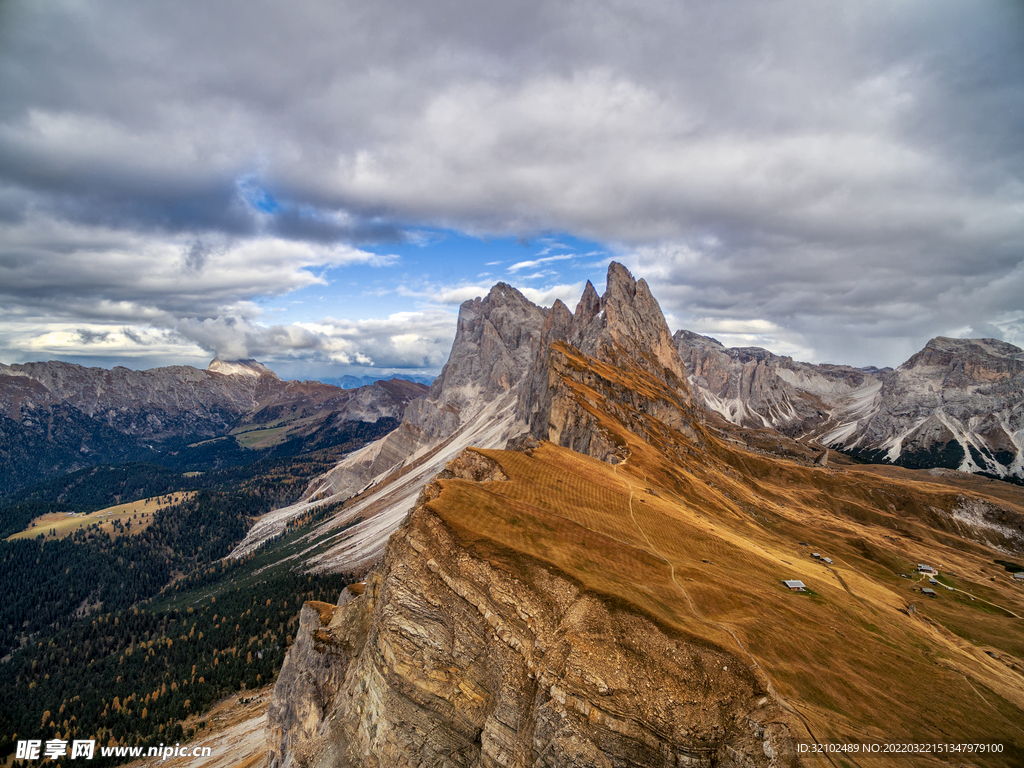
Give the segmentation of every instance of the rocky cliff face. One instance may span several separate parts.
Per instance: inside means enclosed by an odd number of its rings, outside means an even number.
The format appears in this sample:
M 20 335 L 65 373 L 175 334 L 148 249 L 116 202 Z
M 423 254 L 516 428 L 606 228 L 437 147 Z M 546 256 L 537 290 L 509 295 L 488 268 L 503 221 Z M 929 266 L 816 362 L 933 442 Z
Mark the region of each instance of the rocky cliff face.
M 689 382 L 707 408 L 731 422 L 746 427 L 777 429 L 790 437 L 807 438 L 872 459 L 917 468 L 939 467 L 1024 478 L 1024 351 L 1002 341 L 936 338 L 896 370 L 806 364 L 756 348 L 725 348 L 715 340 L 682 330 L 673 337 L 687 368 Z
M 448 361 L 426 396 L 412 400 L 406 408 L 403 422 L 392 433 L 343 459 L 336 467 L 311 486 L 305 498 L 297 504 L 270 514 L 255 525 L 233 554 L 240 557 L 283 529 L 287 521 L 322 503 L 339 502 L 359 496 L 346 505 L 345 511 L 316 530 L 319 537 L 339 528 L 334 546 L 313 561 L 313 568 L 356 570 L 368 568 L 381 557 L 388 537 L 410 511 L 422 487 L 466 446 L 499 447 L 524 430 L 515 413 L 517 393 L 537 353 L 542 326 L 548 313 L 507 284 L 499 283 L 484 297 L 465 302 L 460 309 L 457 332 Z
M 686 641 L 625 606 L 615 607 L 539 562 L 527 562 L 513 573 L 462 547 L 444 521 L 426 506 L 438 489 L 428 486 L 417 509 L 391 540 L 382 566 L 369 577 L 364 594 L 332 610 L 310 605 L 303 609 L 301 632 L 283 667 L 268 716 L 271 768 L 397 766 L 548 766 L 552 767 L 779 766 L 791 764 L 792 747 L 776 706 L 744 664 L 719 648 Z M 469 451 L 450 464 L 447 476 L 500 480 L 500 471 Z
M 529 426 L 531 435 L 607 461 L 618 461 L 625 457 L 623 446 L 598 423 L 594 399 L 599 398 L 604 406 L 597 411 L 614 414 L 639 434 L 647 432 L 641 423 L 647 414 L 655 414 L 658 420 L 696 439 L 694 425 L 700 422 L 700 414 L 694 406 L 686 380 L 685 369 L 663 315 L 644 280 L 637 281 L 623 266 L 613 262 L 609 267 L 606 293 L 600 298 L 589 281 L 574 314 L 559 301 L 551 309 L 542 330 L 540 349 L 529 377 L 519 394 L 519 415 Z M 582 355 L 588 362 L 581 364 L 576 357 Z M 641 381 L 647 380 L 654 386 L 644 386 Z
M 881 387 L 870 413 L 858 420 L 853 429 L 840 428 L 822 436 L 870 458 L 886 460 L 912 467 L 943 467 L 972 472 L 986 472 L 1002 476 L 1024 477 L 1024 350 L 994 339 L 954 339 L 937 337 L 896 370 L 883 376 Z
M 457 414 L 461 423 L 484 405 L 509 392 L 520 383 L 536 356 L 542 327 L 547 311 L 533 304 L 519 291 L 504 283 L 497 283 L 484 298 L 465 302 L 460 309 L 456 337 L 449 358 L 440 375 L 432 384 L 429 396 L 412 409 L 408 419 L 433 437 L 446 437 L 456 426 L 446 414 Z
M 535 357 L 546 312 L 509 285 L 500 282 L 484 297 L 464 302 L 460 308 L 456 335 L 448 361 L 426 395 L 409 402 L 400 428 L 384 439 L 344 461 L 328 476 L 319 491 L 346 497 L 362 490 L 370 483 L 437 447 L 457 432 L 480 434 L 473 426 L 493 419 L 503 407 L 501 403 L 521 382 Z M 467 444 L 456 441 L 431 474 Z M 501 427 L 492 439 L 498 446 L 508 437 L 507 428 Z
M 676 333 L 673 338 L 687 369 L 689 383 L 698 392 L 706 407 L 731 422 L 746 427 L 776 429 L 790 436 L 806 435 L 831 420 L 834 413 L 850 411 L 872 397 L 879 387 L 878 373 L 845 366 L 807 364 L 754 347 L 727 349 L 714 339 L 683 330 Z

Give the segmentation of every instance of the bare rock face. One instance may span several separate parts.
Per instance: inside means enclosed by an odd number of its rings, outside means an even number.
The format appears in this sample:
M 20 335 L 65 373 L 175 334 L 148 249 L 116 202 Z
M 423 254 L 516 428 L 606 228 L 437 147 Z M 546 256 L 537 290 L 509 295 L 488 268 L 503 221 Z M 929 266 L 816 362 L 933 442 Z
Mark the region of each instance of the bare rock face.
M 609 267 L 606 293 L 600 298 L 589 281 L 574 314 L 557 301 L 542 327 L 540 349 L 530 375 L 519 395 L 519 414 L 528 425 L 531 435 L 607 461 L 616 462 L 625 457 L 623 444 L 599 425 L 586 397 L 600 397 L 605 413 L 613 413 L 636 434 L 646 434 L 645 416 L 651 416 L 697 440 L 693 425 L 700 420 L 699 411 L 694 406 L 686 380 L 685 369 L 663 315 L 644 280 L 636 281 L 624 266 L 613 262 Z M 572 357 L 577 353 L 605 365 L 611 375 L 601 375 L 602 366 L 582 365 Z M 653 380 L 654 388 L 640 385 L 642 379 Z
M 659 305 L 651 293 L 645 279 L 635 280 L 626 268 L 613 261 L 609 266 L 606 291 L 600 302 L 600 310 L 595 314 L 591 313 L 598 305 L 585 293 L 576 314 L 571 343 L 589 357 L 614 364 L 625 354 L 637 365 L 659 379 L 681 387 L 688 398 L 685 369 Z M 590 292 L 595 293 L 591 285 Z
M 411 409 L 407 419 L 432 437 L 445 437 L 476 408 L 507 393 L 519 384 L 533 362 L 547 312 L 531 302 L 516 289 L 504 283 L 497 283 L 485 297 L 465 302 L 460 309 L 456 336 L 449 358 L 440 375 L 431 386 L 430 394 Z
M 627 608 L 614 608 L 538 562 L 512 574 L 462 548 L 441 518 L 422 505 L 391 539 L 384 562 L 368 579 L 365 592 L 326 618 L 306 607 L 300 635 L 285 661 L 268 717 L 271 768 L 302 766 L 341 768 L 397 766 L 514 766 L 650 768 L 685 766 L 736 768 L 791 765 L 793 750 L 778 710 L 743 663 L 721 649 L 687 642 Z M 479 475 L 478 462 L 468 462 L 470 475 Z
M 308 602 L 301 609 L 296 639 L 287 654 L 290 662 L 279 675 L 269 707 L 268 737 L 280 753 L 291 754 L 299 752 L 318 732 L 329 715 L 333 700 L 331 693 L 342 687 L 345 671 L 351 662 L 353 651 L 365 645 L 365 611 L 345 609 L 349 634 L 355 634 L 354 641 L 346 642 L 346 637 L 335 635 L 327 639 L 325 629 L 337 611 L 342 609 L 326 603 Z M 280 728 L 282 723 L 288 723 L 287 729 Z
M 717 340 L 681 330 L 673 337 L 687 368 L 689 383 L 709 410 L 740 426 L 776 429 L 791 437 L 811 438 L 870 460 L 895 463 L 913 468 L 939 467 L 1024 479 L 1024 351 L 1000 340 L 935 338 L 897 369 L 867 369 L 803 363 L 756 348 L 725 349 Z
M 359 492 L 370 483 L 437 446 L 461 429 L 469 429 L 485 409 L 508 396 L 519 386 L 534 360 L 547 312 L 529 301 L 521 292 L 504 283 L 497 283 L 485 297 L 465 302 L 461 305 L 455 340 L 448 360 L 426 396 L 412 400 L 405 409 L 404 420 L 400 427 L 376 444 L 344 461 L 331 473 L 327 483 L 331 492 L 344 497 Z M 505 443 L 503 438 L 492 447 Z
M 846 366 L 807 364 L 754 347 L 728 349 L 712 338 L 682 330 L 675 333 L 674 340 L 687 369 L 689 382 L 708 409 L 741 426 L 756 428 L 773 428 L 789 436 L 798 437 L 814 432 L 832 419 L 834 415 L 855 407 L 878 388 L 878 374 Z
M 937 337 L 883 380 L 876 407 L 859 423 L 856 432 L 842 443 L 849 449 L 912 467 L 940 467 L 1024 478 L 1024 350 L 995 339 L 954 339 Z

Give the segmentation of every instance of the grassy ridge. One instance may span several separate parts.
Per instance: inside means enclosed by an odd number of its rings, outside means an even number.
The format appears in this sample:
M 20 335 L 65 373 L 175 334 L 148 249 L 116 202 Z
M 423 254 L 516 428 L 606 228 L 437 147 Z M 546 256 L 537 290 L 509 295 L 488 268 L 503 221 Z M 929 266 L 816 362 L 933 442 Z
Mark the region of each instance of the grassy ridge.
M 464 544 L 518 571 L 516 559 L 523 556 L 549 563 L 591 590 L 630 604 L 695 641 L 712 643 L 748 661 L 727 630 L 735 632 L 783 695 L 810 721 L 818 738 L 947 741 L 951 738 L 1024 743 L 1014 724 L 1024 722 L 1024 702 L 1016 673 L 985 655 L 988 648 L 1024 659 L 1024 622 L 1002 615 L 987 614 L 961 595 L 924 602 L 915 583 L 879 566 L 876 560 L 881 551 L 911 571 L 913 556 L 880 543 L 877 530 L 807 507 L 769 508 L 763 520 L 750 515 L 747 525 L 736 525 L 741 509 L 729 510 L 725 523 L 709 508 L 661 484 L 633 462 L 616 468 L 546 444 L 532 456 L 496 451 L 482 452 L 499 463 L 512 480 L 482 484 L 448 479 L 442 496 L 429 505 L 448 522 Z M 815 546 L 834 557 L 834 566 L 825 569 L 788 530 L 814 531 Z M 970 556 L 927 543 L 930 552 L 966 571 Z M 780 583 L 783 578 L 801 578 L 813 593 L 791 593 Z M 848 539 L 855 531 L 879 550 L 870 557 Z M 957 582 L 979 595 L 994 592 L 988 584 L 961 579 Z M 1024 600 L 999 590 L 995 597 L 1020 610 Z M 913 602 L 914 616 L 900 612 Z M 998 759 L 977 764 L 1011 765 Z M 964 643 L 970 633 L 978 645 Z

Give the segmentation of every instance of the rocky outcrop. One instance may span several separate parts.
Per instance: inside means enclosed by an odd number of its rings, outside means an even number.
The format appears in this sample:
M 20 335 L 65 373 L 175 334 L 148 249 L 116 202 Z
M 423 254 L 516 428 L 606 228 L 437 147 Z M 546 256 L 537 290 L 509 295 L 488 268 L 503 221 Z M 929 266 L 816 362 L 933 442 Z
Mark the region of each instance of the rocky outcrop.
M 366 643 L 370 614 L 365 608 L 365 601 L 350 605 L 350 598 L 345 605 L 334 606 L 326 603 L 307 602 L 301 610 L 296 638 L 288 652 L 287 662 L 279 674 L 268 711 L 268 738 L 276 753 L 292 756 L 292 763 L 309 764 L 309 750 L 331 714 L 337 691 L 344 685 L 346 672 Z M 341 631 L 328 632 L 327 628 L 336 617 Z
M 328 476 L 318 491 L 346 497 L 356 493 L 439 445 L 457 432 L 470 433 L 475 422 L 492 417 L 497 402 L 510 395 L 521 382 L 535 358 L 547 312 L 533 304 L 519 291 L 505 283 L 497 283 L 485 297 L 464 302 L 461 306 L 452 350 L 441 374 L 434 380 L 427 395 L 411 401 L 406 409 L 403 424 L 389 436 L 343 461 Z M 500 429 L 501 434 L 493 438 L 494 447 L 503 444 L 508 436 Z M 457 445 L 452 453 L 443 458 L 442 465 L 465 445 Z
M 924 349 L 884 378 L 874 409 L 848 434 L 824 435 L 824 439 L 838 439 L 844 447 L 876 460 L 881 459 L 912 467 L 940 467 L 1024 478 L 1024 350 L 995 339 L 954 339 L 939 337 L 931 340 Z
M 368 580 L 364 594 L 331 612 L 306 607 L 299 637 L 287 656 L 268 717 L 271 768 L 353 768 L 392 766 L 545 766 L 561 768 L 690 766 L 743 768 L 792 765 L 793 748 L 777 706 L 744 664 L 721 649 L 674 634 L 626 606 L 613 606 L 540 562 L 527 562 L 514 574 L 462 547 L 442 519 L 422 504 L 390 540 L 385 559 Z M 480 475 L 480 462 L 470 462 L 470 476 Z
M 725 348 L 716 340 L 681 330 L 673 337 L 687 368 L 689 383 L 707 409 L 740 426 L 777 429 L 787 435 L 840 448 L 868 460 L 894 463 L 913 468 L 941 467 L 1024 479 L 1024 351 L 1003 341 L 936 338 L 896 370 L 802 363 L 758 348 Z
M 440 375 L 431 385 L 430 394 L 411 411 L 408 419 L 432 437 L 444 437 L 455 430 L 448 414 L 458 414 L 461 422 L 481 406 L 507 393 L 519 384 L 535 359 L 541 332 L 547 311 L 535 305 L 516 289 L 504 283 L 497 283 L 485 297 L 465 302 L 460 309 L 456 336 L 450 356 Z
M 518 410 L 534 438 L 548 440 L 600 459 L 615 462 L 625 457 L 624 441 L 599 422 L 597 412 L 614 415 L 627 429 L 645 437 L 651 430 L 647 423 L 651 417 L 696 440 L 694 425 L 700 422 L 700 414 L 694 406 L 686 380 L 685 369 L 663 315 L 644 280 L 637 281 L 622 265 L 613 262 L 609 267 L 606 293 L 600 298 L 589 281 L 574 314 L 559 301 L 551 308 L 542 330 L 540 350 L 529 377 L 520 392 Z M 603 405 L 595 409 L 598 398 Z

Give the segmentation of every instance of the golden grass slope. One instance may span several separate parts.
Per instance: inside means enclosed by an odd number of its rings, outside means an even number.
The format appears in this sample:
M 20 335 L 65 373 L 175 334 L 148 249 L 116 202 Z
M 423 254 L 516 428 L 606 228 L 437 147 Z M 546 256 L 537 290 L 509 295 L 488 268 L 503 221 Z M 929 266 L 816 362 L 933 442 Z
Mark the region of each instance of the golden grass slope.
M 790 712 L 792 732 L 813 741 L 921 743 L 996 742 L 1005 745 L 1003 755 L 899 756 L 893 759 L 844 755 L 808 761 L 818 765 L 950 765 L 1007 766 L 1024 764 L 1024 590 L 993 560 L 1004 555 L 936 526 L 937 520 L 966 496 L 984 497 L 924 473 L 887 473 L 868 468 L 821 468 L 761 455 L 730 446 L 700 427 L 699 446 L 670 429 L 656 429 L 645 415 L 643 440 L 628 428 L 628 416 L 614 419 L 601 403 L 617 385 L 656 391 L 660 383 L 626 367 L 600 366 L 600 387 L 571 381 L 571 389 L 604 430 L 625 443 L 630 458 L 616 467 L 545 442 L 531 452 L 480 451 L 499 464 L 510 480 L 481 483 L 452 479 L 442 481 L 443 493 L 428 504 L 469 548 L 515 573 L 520 558 L 538 559 L 609 599 L 625 602 L 694 641 L 718 645 L 752 667 Z M 906 578 L 920 561 L 942 570 L 937 599 L 922 596 L 920 577 Z M 989 500 L 1014 513 L 1024 513 L 1024 494 L 1004 486 Z M 790 592 L 781 580 L 801 579 L 810 592 Z M 597 367 L 581 355 L 576 362 L 592 375 Z M 832 566 L 813 559 L 812 551 L 831 558 Z
M 11 536 L 6 540 L 31 539 L 43 535 L 46 540 L 64 538 L 83 528 L 87 528 L 95 524 L 101 530 L 111 535 L 136 535 L 150 525 L 156 512 L 165 507 L 186 501 L 193 496 L 195 492 L 177 492 L 113 506 L 87 514 L 49 513 L 35 518 L 25 530 Z M 123 523 L 131 522 L 131 529 L 127 531 L 115 529 L 114 522 Z

